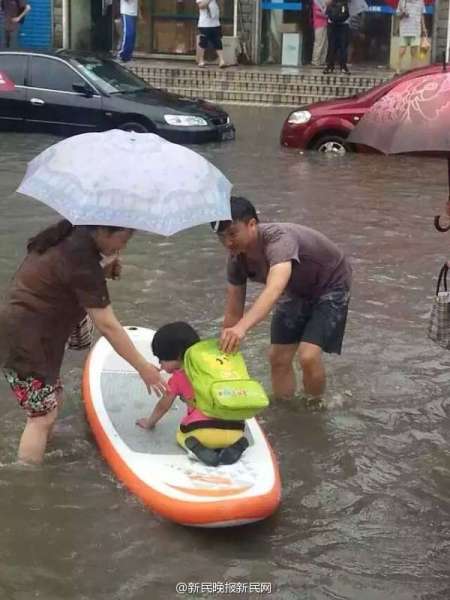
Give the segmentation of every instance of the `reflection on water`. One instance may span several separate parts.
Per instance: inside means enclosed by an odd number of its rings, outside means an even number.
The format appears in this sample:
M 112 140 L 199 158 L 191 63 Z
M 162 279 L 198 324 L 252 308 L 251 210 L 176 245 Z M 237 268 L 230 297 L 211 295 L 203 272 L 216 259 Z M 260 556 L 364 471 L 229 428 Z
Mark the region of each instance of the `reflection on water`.
M 283 151 L 277 144 L 284 109 L 232 109 L 239 133 L 236 143 L 209 146 L 199 149 L 231 178 L 236 193 L 247 194 L 258 206 L 262 220 L 301 222 L 319 229 L 343 247 L 353 261 L 355 280 L 343 357 L 326 357 L 329 378 L 328 401 L 335 407 L 325 412 L 308 412 L 299 404 L 273 405 L 264 416 L 264 426 L 279 457 L 283 481 L 283 499 L 280 511 L 266 522 L 236 531 L 198 531 L 172 525 L 149 513 L 118 484 L 100 457 L 86 426 L 78 393 L 83 356 L 71 353 L 65 362 L 66 403 L 45 467 L 28 470 L 13 463 L 23 418 L 2 381 L 0 440 L 0 599 L 142 600 L 176 598 L 175 582 L 272 582 L 272 599 L 444 600 L 450 597 L 449 384 L 450 355 L 428 342 L 425 335 L 434 276 L 448 253 L 448 237 L 433 232 L 432 217 L 446 198 L 445 162 L 401 157 L 353 156 L 341 159 Z M 225 255 L 206 225 L 168 239 L 138 234 L 127 252 L 123 281 L 110 283 L 115 310 L 124 323 L 154 327 L 172 319 L 188 319 L 204 336 L 218 334 L 223 308 Z M 0 138 L 0 187 L 3 211 L 0 223 L 0 279 L 3 292 L 22 254 L 26 238 L 51 220 L 52 214 L 43 205 L 13 193 L 30 158 L 55 140 L 48 137 L 2 134 Z M 253 374 L 269 385 L 266 355 L 268 321 L 250 334 L 244 349 Z

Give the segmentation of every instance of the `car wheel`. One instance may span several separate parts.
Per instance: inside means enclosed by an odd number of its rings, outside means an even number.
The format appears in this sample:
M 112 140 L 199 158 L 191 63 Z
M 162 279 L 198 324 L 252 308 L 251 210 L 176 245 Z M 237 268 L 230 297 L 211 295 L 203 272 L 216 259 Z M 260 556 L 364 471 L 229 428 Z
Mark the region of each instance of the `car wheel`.
M 323 153 L 330 154 L 335 154 L 343 156 L 350 151 L 350 145 L 346 143 L 345 138 L 338 135 L 326 135 L 328 136 L 323 136 L 313 143 L 313 149 Z
M 138 133 L 148 133 L 150 130 L 147 126 L 141 123 L 137 122 L 130 122 L 132 121 L 121 124 L 119 127 L 119 129 L 126 131 Z

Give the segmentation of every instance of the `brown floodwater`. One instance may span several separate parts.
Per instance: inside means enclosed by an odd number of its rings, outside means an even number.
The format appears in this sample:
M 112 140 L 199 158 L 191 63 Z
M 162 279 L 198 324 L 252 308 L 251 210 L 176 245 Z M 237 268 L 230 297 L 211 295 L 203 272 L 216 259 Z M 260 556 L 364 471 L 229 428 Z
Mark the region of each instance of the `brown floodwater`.
M 232 143 L 196 148 L 225 172 L 235 185 L 235 192 L 246 195 L 257 204 L 262 220 L 299 222 L 321 230 L 348 253 L 354 269 L 354 286 L 343 356 L 327 356 L 328 384 L 326 412 L 309 412 L 300 403 L 271 405 L 262 422 L 279 459 L 284 493 L 278 513 L 265 522 L 235 530 L 195 530 L 174 525 L 151 513 L 120 485 L 102 460 L 86 423 L 79 391 L 83 356 L 69 352 L 63 365 L 67 399 L 45 463 L 40 469 L 17 466 L 14 456 L 25 418 L 2 380 L 0 387 L 0 600 L 163 600 L 177 598 L 176 582 L 197 583 L 197 598 L 265 597 L 244 592 L 249 583 L 271 583 L 271 599 L 292 600 L 447 600 L 450 596 L 450 463 L 449 422 L 450 355 L 426 339 L 427 322 L 437 271 L 448 255 L 449 236 L 433 231 L 432 218 L 447 198 L 445 163 L 435 159 L 370 156 L 331 157 L 284 151 L 277 141 L 285 109 L 231 107 L 239 137 Z M 225 286 L 224 252 L 206 225 L 166 239 L 139 233 L 129 244 L 122 281 L 110 285 L 114 308 L 123 323 L 154 327 L 173 319 L 190 320 L 204 336 L 219 334 Z M 49 208 L 14 193 L 30 158 L 56 140 L 44 135 L 0 134 L 0 286 L 3 293 L 23 254 L 26 239 L 54 218 Z M 269 386 L 267 351 L 269 321 L 250 332 L 244 348 L 250 370 Z M 209 594 L 205 583 L 241 582 L 242 594 Z

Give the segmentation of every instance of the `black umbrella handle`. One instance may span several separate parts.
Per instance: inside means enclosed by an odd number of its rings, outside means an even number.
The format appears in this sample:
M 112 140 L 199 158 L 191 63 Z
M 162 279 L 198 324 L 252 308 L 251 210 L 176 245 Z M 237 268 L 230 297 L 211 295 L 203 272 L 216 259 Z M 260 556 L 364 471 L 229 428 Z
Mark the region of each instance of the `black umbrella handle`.
M 440 215 L 436 215 L 434 218 L 434 225 L 437 231 L 442 232 L 446 232 L 450 230 L 450 225 L 447 227 L 442 227 L 440 224 Z
M 442 232 L 446 232 L 450 230 L 450 225 L 447 227 L 442 227 L 440 224 L 440 215 L 436 215 L 434 218 L 434 225 L 437 231 Z M 448 203 L 450 203 L 450 158 L 449 156 L 447 160 L 448 162 L 448 172 L 449 190 L 449 194 Z
M 447 159 L 448 163 L 448 174 L 449 190 L 449 202 L 450 200 L 450 157 L 449 155 Z

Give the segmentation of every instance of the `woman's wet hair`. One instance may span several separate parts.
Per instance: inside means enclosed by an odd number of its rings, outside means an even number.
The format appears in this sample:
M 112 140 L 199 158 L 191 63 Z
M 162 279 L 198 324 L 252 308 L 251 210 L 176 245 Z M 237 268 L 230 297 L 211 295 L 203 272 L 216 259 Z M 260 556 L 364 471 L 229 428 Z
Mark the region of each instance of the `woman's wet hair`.
M 74 226 L 68 220 L 63 219 L 43 230 L 28 240 L 27 247 L 27 252 L 35 252 L 39 254 L 43 254 L 50 248 L 57 245 L 72 234 L 73 231 L 77 229 L 92 233 L 101 228 L 108 230 L 111 234 L 127 229 L 122 227 L 89 225 L 78 226 Z
M 167 324 L 158 329 L 155 334 L 152 341 L 152 350 L 154 355 L 161 361 L 169 361 L 182 360 L 186 351 L 193 345 L 201 340 L 198 334 L 187 322 L 178 321 Z
M 255 219 L 259 223 L 259 219 L 255 207 L 247 198 L 239 196 L 232 196 L 230 200 L 231 212 L 232 220 L 215 221 L 210 223 L 212 228 L 215 233 L 221 233 L 227 229 L 233 222 L 241 222 L 248 223 L 251 219 Z

